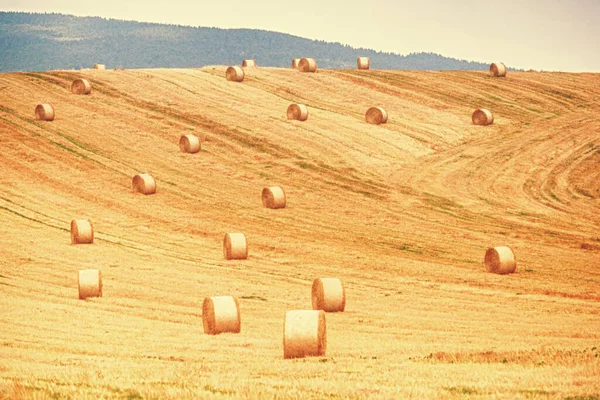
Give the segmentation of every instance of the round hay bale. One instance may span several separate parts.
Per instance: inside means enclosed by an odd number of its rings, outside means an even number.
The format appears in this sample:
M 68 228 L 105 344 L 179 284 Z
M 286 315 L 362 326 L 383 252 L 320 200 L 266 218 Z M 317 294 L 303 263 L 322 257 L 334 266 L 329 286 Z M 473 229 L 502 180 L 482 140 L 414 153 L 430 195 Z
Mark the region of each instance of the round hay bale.
M 102 274 L 100 270 L 94 269 L 90 269 L 86 270 L 80 270 L 78 274 L 78 281 L 79 299 L 85 299 L 91 297 L 102 297 L 102 291 L 103 287 L 102 280 Z
M 499 247 L 488 248 L 485 255 L 484 261 L 487 271 L 490 272 L 500 274 L 508 274 L 516 272 L 516 258 L 511 248 L 506 246 L 497 246 Z
M 492 63 L 490 66 L 489 73 L 490 71 L 490 76 L 495 77 L 505 77 L 507 72 L 507 69 L 504 63 L 500 62 L 501 63 Z
M 230 296 L 205 297 L 202 308 L 202 313 L 204 332 L 207 334 L 214 335 L 226 332 L 239 333 L 241 328 L 241 323 L 239 303 L 237 298 Z
M 368 57 L 358 57 L 357 60 L 357 68 L 360 70 L 369 70 L 370 68 L 370 58 Z
M 181 151 L 187 153 L 198 153 L 201 149 L 201 145 L 200 141 L 198 137 L 194 135 L 189 134 L 187 135 L 181 135 L 179 142 L 179 146 Z
M 224 258 L 227 260 L 240 260 L 248 258 L 248 247 L 246 238 L 243 233 L 226 233 L 224 237 L 223 248 Z
M 106 66 L 103 64 L 94 64 L 94 69 L 101 70 L 106 70 Z
M 290 120 L 306 121 L 308 117 L 308 111 L 307 107 L 303 104 L 291 104 L 287 109 L 287 119 Z
M 71 244 L 89 244 L 93 243 L 94 239 L 94 233 L 93 226 L 90 220 L 72 220 L 70 225 L 71 239 Z
M 315 59 L 311 58 L 303 58 L 299 61 L 298 66 L 298 68 L 300 72 L 316 72 L 317 68 L 317 64 Z
M 227 68 L 226 73 L 226 78 L 228 81 L 241 82 L 244 80 L 244 76 L 245 76 L 244 70 L 240 67 L 236 66 L 232 66 Z
M 72 93 L 75 94 L 82 95 L 86 95 L 90 94 L 92 90 L 91 85 L 88 80 L 84 79 L 77 79 L 72 82 L 71 89 Z
M 257 67 L 256 61 L 254 60 L 243 60 L 242 65 L 242 67 Z
M 387 122 L 388 118 L 387 111 L 380 107 L 370 107 L 367 111 L 365 116 L 366 118 L 366 122 L 370 124 L 382 124 Z
M 322 310 L 326 312 L 344 312 L 346 300 L 344 287 L 340 279 L 336 278 L 318 278 L 313 281 L 312 290 L 312 306 L 314 310 Z
M 152 176 L 148 174 L 142 173 L 144 174 L 139 174 L 134 176 L 132 180 L 132 185 L 134 192 L 138 192 L 147 195 L 154 194 L 156 191 L 156 182 Z
M 473 112 L 472 116 L 472 120 L 473 124 L 478 125 L 484 125 L 482 126 L 493 124 L 494 119 L 492 114 L 489 110 L 485 109 L 478 109 Z
M 292 59 L 292 67 L 293 69 L 297 69 L 299 64 L 300 60 L 299 58 L 296 58 Z
M 325 356 L 327 343 L 326 332 L 326 320 L 324 311 L 320 310 L 295 310 L 286 312 L 284 326 L 284 336 L 283 340 L 284 354 L 284 359 L 295 358 L 301 358 L 309 356 Z
M 285 208 L 286 204 L 286 195 L 283 189 L 279 186 L 275 186 L 271 187 L 267 187 L 263 188 L 262 193 L 262 203 L 265 208 L 276 209 Z
M 35 109 L 35 115 L 37 120 L 49 121 L 53 121 L 55 117 L 55 112 L 54 107 L 50 104 L 38 104 Z

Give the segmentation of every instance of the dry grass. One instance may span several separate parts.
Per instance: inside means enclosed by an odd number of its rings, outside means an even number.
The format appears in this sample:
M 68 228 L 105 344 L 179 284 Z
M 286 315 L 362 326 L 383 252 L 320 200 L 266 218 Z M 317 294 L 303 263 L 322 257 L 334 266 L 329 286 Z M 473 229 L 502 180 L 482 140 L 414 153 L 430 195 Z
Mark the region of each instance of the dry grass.
M 600 75 L 511 72 L 505 79 L 491 80 L 487 72 L 322 71 L 303 75 L 291 69 L 257 68 L 242 86 L 225 81 L 225 66 L 205 69 L 60 72 L 29 74 L 1 74 L 0 137 L 0 250 L 0 397 L 17 398 L 454 398 L 592 398 L 600 396 L 600 269 L 599 139 Z M 321 276 L 336 276 L 343 280 L 347 299 L 345 313 L 327 314 L 327 355 L 295 360 L 283 360 L 283 322 L 286 311 L 311 308 L 310 282 Z M 243 326 L 240 334 L 203 335 L 202 300 L 222 293 L 239 298 Z M 518 271 L 509 275 L 488 274 L 482 262 L 486 248 L 508 244 L 518 257 Z M 252 249 L 246 261 L 225 261 L 222 252 L 223 232 L 246 232 Z M 102 269 L 104 297 L 78 301 L 77 270 Z M 94 220 L 94 245 L 70 246 L 69 221 L 80 214 Z M 259 190 L 274 183 L 285 188 L 288 202 L 283 210 L 263 208 Z M 142 196 L 131 191 L 131 176 L 149 170 L 161 186 L 154 196 Z M 366 125 L 363 112 L 373 104 L 383 105 L 392 117 L 385 126 Z M 290 123 L 282 112 L 291 102 L 309 105 L 312 117 L 304 123 Z M 60 115 L 53 123 L 36 122 L 32 110 L 39 101 L 55 104 Z M 203 152 L 193 157 L 180 151 L 177 141 L 185 132 L 202 138 Z M 481 105 L 495 111 L 495 123 L 483 129 L 470 123 L 469 114 Z M 72 80 L 88 78 L 94 87 L 94 96 L 74 96 L 67 90 Z

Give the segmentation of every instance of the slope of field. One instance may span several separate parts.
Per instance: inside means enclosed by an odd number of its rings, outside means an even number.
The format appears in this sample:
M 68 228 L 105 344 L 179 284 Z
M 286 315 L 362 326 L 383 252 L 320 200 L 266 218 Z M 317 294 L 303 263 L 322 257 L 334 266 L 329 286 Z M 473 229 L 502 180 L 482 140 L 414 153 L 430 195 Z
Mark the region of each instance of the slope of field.
M 320 71 L 311 75 L 288 69 L 247 69 L 243 84 L 224 80 L 225 66 L 199 69 L 165 69 L 0 74 L 0 398 L 479 398 L 599 398 L 600 390 L 600 74 L 513 73 L 504 79 L 493 79 L 483 72 Z M 331 276 L 342 278 L 347 291 L 347 312 L 327 315 L 327 357 L 283 360 L 282 340 L 284 311 L 311 308 L 310 289 L 313 278 Z M 234 295 L 240 299 L 242 318 L 241 334 L 203 335 L 201 305 L 205 296 Z M 511 245 L 518 259 L 517 274 L 502 276 L 486 273 L 482 260 L 488 246 Z M 104 275 L 104 297 L 83 301 L 77 300 L 77 270 L 100 267 Z M 222 239 L 225 232 L 245 232 L 251 256 L 245 261 L 223 261 Z M 69 222 L 90 217 L 97 237 L 93 245 L 70 245 Z M 263 209 L 260 196 L 263 186 L 281 185 L 287 192 L 288 208 L 277 210 Z M 142 171 L 157 179 L 157 194 L 146 196 L 132 193 L 131 178 Z M 202 152 L 192 155 L 179 152 L 178 137 L 191 132 L 202 138 Z M 310 114 L 307 122 L 286 121 L 285 110 L 292 101 L 307 104 Z M 377 127 L 363 122 L 367 107 L 385 106 L 389 123 Z M 471 112 L 482 106 L 495 112 L 494 126 L 472 126 Z M 35 121 L 33 111 L 37 103 L 51 102 L 57 111 L 54 122 Z M 88 96 L 72 95 L 68 87 L 78 76 L 90 79 L 94 92 Z

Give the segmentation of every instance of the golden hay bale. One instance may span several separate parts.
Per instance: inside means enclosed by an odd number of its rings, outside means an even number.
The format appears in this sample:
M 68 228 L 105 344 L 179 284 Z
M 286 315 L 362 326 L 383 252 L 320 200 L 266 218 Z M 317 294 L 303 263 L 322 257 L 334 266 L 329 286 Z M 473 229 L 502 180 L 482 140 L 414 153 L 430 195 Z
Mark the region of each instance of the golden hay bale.
M 506 246 L 497 246 L 499 247 L 488 248 L 485 255 L 484 261 L 487 271 L 490 272 L 500 274 L 508 274 L 516 272 L 516 258 L 511 248 Z
M 240 67 L 236 66 L 232 66 L 227 68 L 226 73 L 226 78 L 228 81 L 241 82 L 244 80 L 244 76 L 245 76 L 244 70 Z
M 230 260 L 234 259 L 239 260 L 248 258 L 248 247 L 246 238 L 243 233 L 228 233 L 224 235 L 223 248 L 223 252 L 225 260 Z
M 493 124 L 494 119 L 492 114 L 489 110 L 485 109 L 478 109 L 473 112 L 472 116 L 472 120 L 473 124 L 478 125 L 488 125 Z
M 370 58 L 368 57 L 358 57 L 357 60 L 357 68 L 360 70 L 369 70 L 370 68 Z
M 284 354 L 284 359 L 295 358 L 301 358 L 309 356 L 324 356 L 326 352 L 327 341 L 326 334 L 326 320 L 324 311 L 320 310 L 296 310 L 286 312 L 284 326 L 284 336 L 283 340 Z
M 297 69 L 299 64 L 300 60 L 299 58 L 296 58 L 292 59 L 292 67 L 293 69 Z
M 239 303 L 237 298 L 230 296 L 205 297 L 202 308 L 202 313 L 204 332 L 207 334 L 214 335 L 226 332 L 239 333 L 241 328 L 241 323 Z
M 71 89 L 72 93 L 80 95 L 85 95 L 90 94 L 92 90 L 91 85 L 88 80 L 84 79 L 77 79 L 72 82 Z
M 254 60 L 243 60 L 242 65 L 242 67 L 257 67 L 256 61 Z
M 53 121 L 55 117 L 55 112 L 54 107 L 50 104 L 38 104 L 35 109 L 35 115 L 37 120 L 49 121 Z
M 179 146 L 181 151 L 187 153 L 198 153 L 201 149 L 201 145 L 200 141 L 198 137 L 194 135 L 189 134 L 187 135 L 181 135 L 179 142 Z
M 287 109 L 287 119 L 289 120 L 293 120 L 306 121 L 308 117 L 308 111 L 307 107 L 303 104 L 291 104 Z
M 106 66 L 103 64 L 94 64 L 94 69 L 101 70 L 106 70 Z
M 492 63 L 490 66 L 489 73 L 490 71 L 490 76 L 495 77 L 505 77 L 507 72 L 507 68 L 506 68 L 505 64 L 500 62 L 501 63 Z
M 72 220 L 70 225 L 71 237 L 71 244 L 89 244 L 93 243 L 94 239 L 94 233 L 93 226 L 90 220 Z
M 103 287 L 102 280 L 102 274 L 100 270 L 92 269 L 87 270 L 80 270 L 78 276 L 78 281 L 79 299 L 85 299 L 89 297 L 102 297 L 102 291 Z
M 379 107 L 370 107 L 367 111 L 365 116 L 366 118 L 366 122 L 370 124 L 379 124 L 386 123 L 388 119 L 388 117 L 387 113 L 383 108 Z
M 263 188 L 262 193 L 262 203 L 264 207 L 272 209 L 276 209 L 285 208 L 286 204 L 286 195 L 283 189 L 279 186 L 274 186 L 272 187 L 267 187 Z
M 147 195 L 154 194 L 156 191 L 156 182 L 152 176 L 148 174 L 142 173 L 144 174 L 139 174 L 134 176 L 132 180 L 132 186 L 134 191 Z
M 300 72 L 316 72 L 317 68 L 317 64 L 315 59 L 311 58 L 302 58 L 298 64 L 298 68 Z
M 344 287 L 340 279 L 336 278 L 318 278 L 313 281 L 312 290 L 312 306 L 314 310 L 322 310 L 326 312 L 344 312 L 346 300 Z

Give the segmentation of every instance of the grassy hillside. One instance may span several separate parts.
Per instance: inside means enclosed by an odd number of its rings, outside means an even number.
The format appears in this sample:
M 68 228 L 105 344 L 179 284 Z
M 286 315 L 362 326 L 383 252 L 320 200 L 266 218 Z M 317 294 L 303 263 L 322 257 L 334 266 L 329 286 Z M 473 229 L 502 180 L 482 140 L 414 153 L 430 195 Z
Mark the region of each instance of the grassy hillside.
M 600 74 L 511 73 L 506 79 L 493 79 L 483 72 L 427 72 L 320 70 L 315 75 L 274 68 L 247 69 L 244 83 L 226 82 L 224 66 L 195 69 L 90 70 L 0 74 L 0 278 L 0 398 L 409 398 L 524 398 L 597 399 L 600 395 L 600 152 Z M 311 308 L 310 287 L 315 277 L 341 277 L 347 292 L 347 312 L 327 315 L 327 356 L 284 361 L 282 345 L 283 317 L 287 310 Z M 203 335 L 201 301 L 212 295 L 235 295 L 241 300 L 242 328 L 241 334 Z M 482 261 L 488 246 L 511 245 L 518 260 L 517 273 L 503 276 L 486 273 Z M 100 267 L 104 275 L 104 297 L 82 301 L 77 299 L 77 270 Z M 225 232 L 245 232 L 249 243 L 249 260 L 223 261 L 221 242 Z M 91 218 L 97 237 L 93 245 L 70 245 L 69 222 L 77 218 Z M 280 185 L 287 191 L 288 207 L 280 210 L 264 209 L 259 198 L 263 186 Z M 144 171 L 157 179 L 157 193 L 148 197 L 132 192 L 131 178 Z M 202 152 L 192 155 L 179 152 L 178 137 L 190 132 L 202 138 Z M 389 123 L 377 127 L 363 122 L 367 107 L 383 105 L 389 113 Z M 284 111 L 292 101 L 307 104 L 310 113 L 307 122 L 287 121 Z M 494 126 L 472 126 L 470 115 L 479 106 L 494 111 Z M 33 110 L 41 102 L 53 103 L 57 113 L 54 122 L 35 121 Z M 77 77 L 89 78 L 94 90 L 90 96 L 72 95 L 69 85 Z
M 0 12 L 0 71 L 43 71 L 55 69 L 78 69 L 102 63 L 112 68 L 139 68 L 200 67 L 208 65 L 238 65 L 245 59 L 256 59 L 260 66 L 289 67 L 293 58 L 316 57 L 323 68 L 354 68 L 358 56 L 370 56 L 374 69 L 463 70 L 483 69 L 487 66 L 481 63 L 459 60 L 430 53 L 417 53 L 404 56 L 365 49 L 356 49 L 343 44 L 312 40 L 275 32 L 246 29 L 224 29 L 204 27 L 193 27 L 108 19 L 97 17 L 78 17 L 68 15 Z

